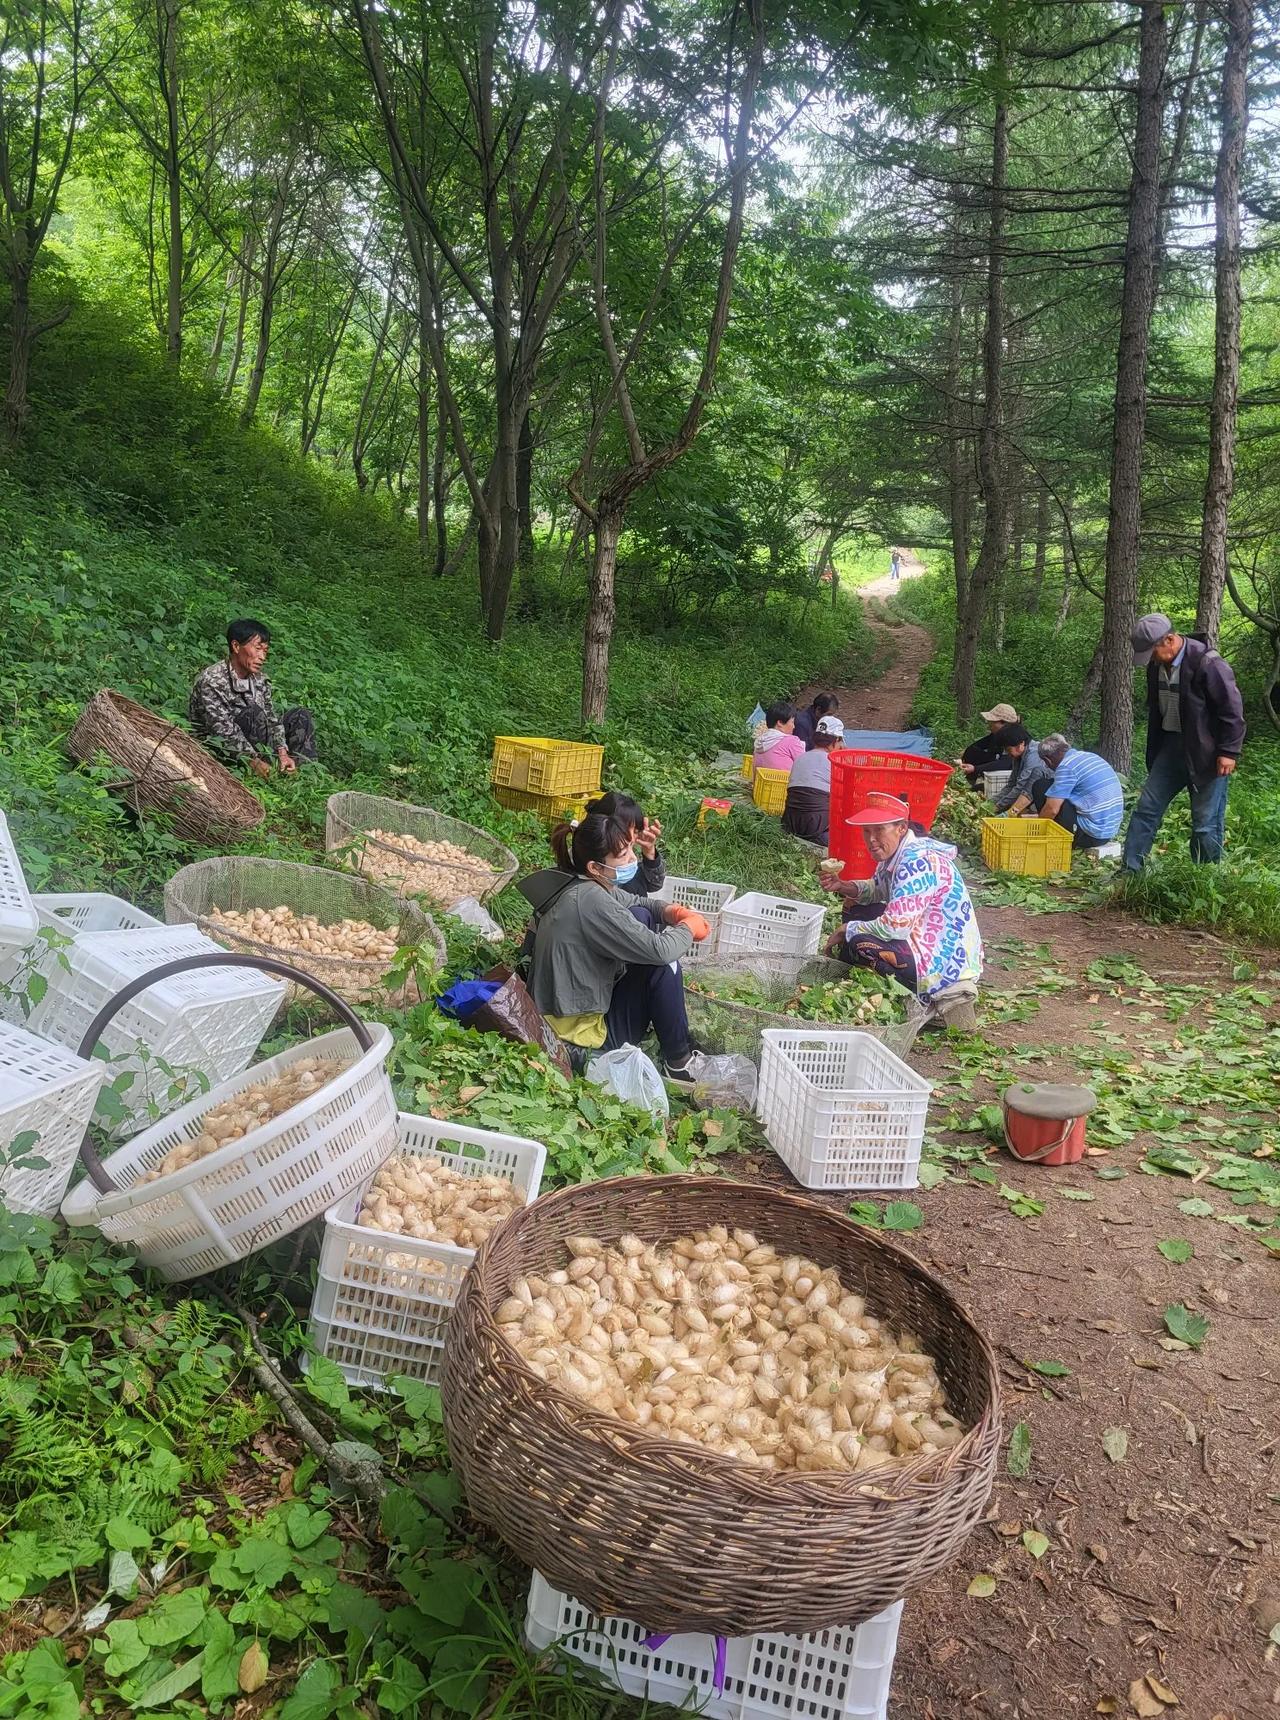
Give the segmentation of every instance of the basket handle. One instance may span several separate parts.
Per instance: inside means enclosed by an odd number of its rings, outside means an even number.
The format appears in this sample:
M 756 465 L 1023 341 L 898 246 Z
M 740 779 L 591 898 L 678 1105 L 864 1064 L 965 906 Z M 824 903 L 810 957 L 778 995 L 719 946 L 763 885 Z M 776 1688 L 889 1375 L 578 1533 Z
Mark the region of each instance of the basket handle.
M 363 1052 L 372 1048 L 373 1040 L 367 1028 L 342 997 L 326 985 L 303 971 L 275 958 L 218 951 L 214 953 L 187 956 L 168 962 L 135 977 L 105 1003 L 86 1030 L 77 1052 L 82 1059 L 90 1056 L 104 1029 L 124 1005 L 152 985 L 180 973 L 216 966 L 244 967 L 270 973 L 310 989 L 327 1005 L 352 1032 Z M 104 1193 L 119 1192 L 92 1143 L 90 1130 L 86 1129 L 78 1150 L 89 1177 L 96 1187 Z

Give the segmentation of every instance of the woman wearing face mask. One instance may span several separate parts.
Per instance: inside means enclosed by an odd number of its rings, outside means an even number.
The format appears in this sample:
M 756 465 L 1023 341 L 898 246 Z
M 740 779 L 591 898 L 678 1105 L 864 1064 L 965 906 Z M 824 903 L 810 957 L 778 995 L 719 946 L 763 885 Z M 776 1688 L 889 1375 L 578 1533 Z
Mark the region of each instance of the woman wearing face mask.
M 686 908 L 653 900 L 638 901 L 622 892 L 639 870 L 629 827 L 608 815 L 592 814 L 576 824 L 562 824 L 551 837 L 558 868 L 533 874 L 518 886 L 535 911 L 529 984 L 535 1002 L 560 1038 L 583 1053 L 641 1043 L 651 1027 L 658 1038 L 667 1080 L 692 1087 L 705 1062 L 691 1047 L 679 960 L 710 931 L 705 918 Z

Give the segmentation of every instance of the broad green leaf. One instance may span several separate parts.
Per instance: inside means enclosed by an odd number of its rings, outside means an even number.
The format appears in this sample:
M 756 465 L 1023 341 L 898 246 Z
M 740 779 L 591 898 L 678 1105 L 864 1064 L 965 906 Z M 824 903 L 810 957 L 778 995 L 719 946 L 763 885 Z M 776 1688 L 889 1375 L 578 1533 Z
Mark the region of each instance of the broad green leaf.
M 327 1720 L 335 1713 L 339 1683 L 338 1676 L 330 1661 L 316 1660 L 307 1667 L 298 1679 L 292 1692 L 280 1708 L 280 1720 Z
M 312 1546 L 326 1531 L 333 1520 L 327 1511 L 312 1510 L 300 1501 L 295 1501 L 289 1505 L 284 1514 L 285 1527 L 290 1541 L 295 1548 L 303 1549 Z
M 968 1596 L 975 1598 L 987 1598 L 995 1593 L 997 1585 L 997 1578 L 990 1573 L 981 1572 L 974 1575 L 968 1584 L 966 1592 Z
M 131 1551 L 149 1546 L 152 1538 L 150 1534 L 124 1515 L 113 1516 L 106 1524 L 104 1532 L 108 1545 L 115 1550 L 124 1551 Z
M 416 1715 L 427 1710 L 425 1700 L 429 1687 L 420 1667 L 405 1656 L 397 1654 L 392 1660 L 385 1678 L 377 1685 L 377 1701 L 380 1712 Z
M 1195 1348 L 1199 1348 L 1209 1331 L 1210 1323 L 1206 1317 L 1191 1313 L 1183 1304 L 1172 1304 L 1164 1310 L 1164 1323 L 1170 1336 Z
M 1008 1444 L 1006 1462 L 1008 1473 L 1016 1479 L 1024 1479 L 1029 1474 L 1031 1458 L 1032 1440 L 1029 1423 L 1024 1420 L 1018 1422 L 1012 1430 Z
M 1065 1365 L 1057 1361 L 1032 1361 L 1024 1363 L 1028 1368 L 1037 1373 L 1047 1377 L 1064 1377 L 1069 1375 L 1071 1370 Z
M 238 1677 L 243 1639 L 237 1640 L 234 1629 L 225 1615 L 215 1609 L 210 1612 L 206 1623 L 204 1657 L 201 1675 L 201 1694 L 207 1703 L 218 1703 L 235 1695 L 240 1688 Z
M 1214 1209 L 1211 1203 L 1197 1197 L 1193 1197 L 1178 1203 L 1178 1211 L 1186 1216 L 1199 1217 L 1213 1217 Z
M 424 1420 L 442 1426 L 443 1418 L 439 1389 L 408 1377 L 397 1375 L 392 1376 L 389 1383 L 403 1402 L 406 1411 L 414 1421 Z
M 1093 1202 L 1096 1197 L 1090 1192 L 1076 1188 L 1064 1187 L 1057 1191 L 1061 1197 L 1068 1200 L 1084 1202 Z
M 1184 1263 L 1193 1258 L 1194 1248 L 1190 1241 L 1178 1238 L 1161 1239 L 1157 1244 L 1158 1251 L 1168 1260 L 1175 1263 Z
M 104 1664 L 104 1669 L 109 1677 L 118 1679 L 141 1665 L 149 1657 L 150 1649 L 140 1636 L 137 1619 L 117 1620 L 106 1627 L 105 1635 L 110 1648 Z
M 1022 1536 L 1022 1543 L 1031 1556 L 1038 1560 L 1044 1556 L 1050 1545 L 1049 1538 L 1041 1532 L 1033 1529 L 1027 1529 Z
M 889 1203 L 884 1210 L 882 1220 L 883 1228 L 892 1231 L 911 1231 L 920 1228 L 924 1221 L 924 1214 L 918 1206 L 909 1201 L 895 1201 Z
M 1105 1454 L 1114 1465 L 1125 1460 L 1128 1447 L 1128 1433 L 1126 1428 L 1117 1426 L 1105 1429 L 1101 1441 Z
M 205 1651 L 202 1649 L 181 1665 L 173 1668 L 133 1697 L 133 1707 L 140 1709 L 165 1707 L 201 1678 Z
M 382 1502 L 381 1521 L 383 1532 L 390 1542 L 411 1553 L 417 1553 L 425 1548 L 441 1546 L 445 1538 L 445 1526 L 430 1514 L 416 1497 L 406 1487 L 389 1488 Z
M 261 1536 L 255 1536 L 241 1544 L 234 1552 L 232 1562 L 237 1572 L 249 1582 L 268 1589 L 277 1585 L 289 1570 L 293 1561 L 290 1548 Z
M 208 1603 L 206 1590 L 192 1586 L 174 1594 L 162 1595 L 139 1620 L 139 1631 L 143 1641 L 157 1647 L 169 1646 L 188 1641 L 204 1623 Z
M 934 1189 L 947 1179 L 948 1173 L 941 1165 L 926 1161 L 920 1164 L 918 1174 L 919 1185 L 927 1191 Z

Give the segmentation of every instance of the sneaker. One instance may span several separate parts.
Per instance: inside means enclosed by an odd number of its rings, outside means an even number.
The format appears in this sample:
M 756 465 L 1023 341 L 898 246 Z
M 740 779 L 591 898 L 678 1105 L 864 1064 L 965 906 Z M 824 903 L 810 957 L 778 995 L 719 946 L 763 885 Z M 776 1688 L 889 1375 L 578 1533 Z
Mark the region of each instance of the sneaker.
M 703 1075 L 708 1060 L 706 1054 L 699 1051 L 692 1051 L 684 1063 L 680 1065 L 664 1063 L 663 1070 L 664 1078 L 672 1084 L 683 1088 L 692 1089 Z

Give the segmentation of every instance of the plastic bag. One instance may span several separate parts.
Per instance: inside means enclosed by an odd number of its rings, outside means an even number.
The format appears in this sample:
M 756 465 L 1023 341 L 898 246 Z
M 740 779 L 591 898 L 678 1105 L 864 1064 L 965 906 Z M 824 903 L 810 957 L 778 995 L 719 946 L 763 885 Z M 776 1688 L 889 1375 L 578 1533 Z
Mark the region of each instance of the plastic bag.
M 766 713 L 758 701 L 756 706 L 747 721 L 746 726 L 748 733 L 753 736 L 765 725 Z
M 564 1046 L 539 1011 L 522 980 L 502 964 L 487 971 L 481 981 L 459 981 L 436 1001 L 446 1013 L 454 1014 L 466 1027 L 482 1032 L 493 1031 L 512 1041 L 540 1047 L 564 1075 L 572 1075 L 572 1068 Z
M 645 1052 L 632 1044 L 594 1056 L 585 1067 L 586 1078 L 612 1092 L 619 1098 L 647 1109 L 652 1115 L 666 1117 L 669 1113 L 669 1099 L 660 1072 Z
M 448 912 L 465 924 L 480 932 L 491 943 L 501 943 L 504 936 L 503 929 L 481 904 L 474 897 L 464 897 L 454 903 Z
M 743 1054 L 707 1055 L 693 1088 L 693 1098 L 698 1105 L 707 1108 L 719 1107 L 749 1112 L 754 1109 L 758 1083 L 758 1072 L 751 1060 Z

